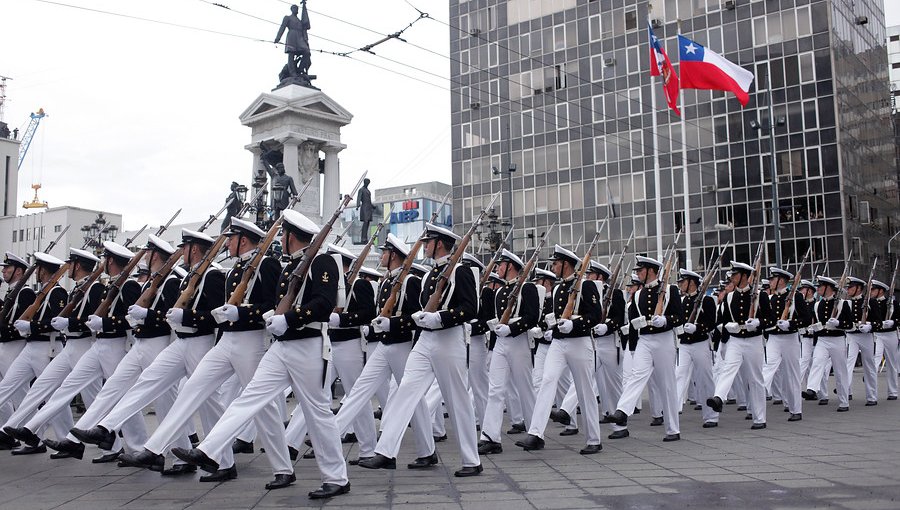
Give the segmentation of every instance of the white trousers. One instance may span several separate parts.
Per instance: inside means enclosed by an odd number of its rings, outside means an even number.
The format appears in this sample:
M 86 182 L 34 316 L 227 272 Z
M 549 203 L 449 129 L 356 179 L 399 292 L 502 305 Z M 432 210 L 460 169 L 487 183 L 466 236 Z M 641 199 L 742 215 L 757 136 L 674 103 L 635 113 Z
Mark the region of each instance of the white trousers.
M 762 334 L 747 338 L 740 338 L 732 336 L 728 341 L 728 345 L 719 378 L 716 384 L 715 395 L 724 400 L 735 381 L 736 376 L 740 373 L 748 387 L 748 410 L 752 413 L 754 423 L 766 423 L 766 393 L 763 376 L 763 368 L 765 357 L 765 348 Z
M 676 379 L 679 409 L 681 409 L 692 380 L 696 383 L 696 402 L 702 405 L 702 418 L 704 422 L 718 422 L 719 414 L 706 405 L 706 400 L 714 395 L 715 389 L 713 374 L 713 358 L 715 354 L 710 348 L 709 340 L 690 344 L 681 343 L 678 352 L 678 360 L 676 368 Z
M 33 384 L 25 397 L 15 411 L 2 426 L 18 427 L 25 423 L 38 409 L 44 402 L 48 400 L 59 387 L 74 368 L 80 358 L 90 349 L 93 338 L 89 337 L 68 340 L 62 351 L 55 357 L 50 362 Z M 63 439 L 74 424 L 70 406 L 67 405 L 61 409 L 55 418 L 51 420 L 51 424 L 58 439 Z M 95 380 L 81 391 L 85 406 L 90 406 L 100 389 L 100 380 Z M 40 436 L 42 431 L 31 430 Z
M 490 382 L 489 375 L 489 365 L 488 358 L 489 352 L 485 343 L 484 335 L 474 335 L 471 339 L 468 352 L 468 379 L 473 399 L 473 404 L 475 412 L 476 424 L 483 425 L 484 421 L 485 410 L 487 405 Z
M 554 401 L 558 408 L 566 411 L 571 418 L 571 423 L 565 428 L 578 429 L 577 417 L 577 394 L 574 387 L 571 372 L 566 366 L 559 377 L 559 382 L 557 386 Z M 538 345 L 534 356 L 532 376 L 532 380 L 535 394 L 540 391 L 547 355 L 550 345 L 542 343 Z M 530 425 L 531 415 L 524 417 L 526 425 Z
M 625 348 L 622 362 L 623 368 L 623 388 L 626 386 L 633 375 L 634 357 L 634 351 Z M 636 406 L 636 410 L 642 410 L 642 399 L 638 399 Z
M 900 372 L 900 341 L 898 341 L 898 336 L 897 331 L 874 333 L 876 341 L 880 341 L 883 346 L 883 355 L 885 360 L 885 364 L 887 392 L 888 396 L 898 396 L 898 372 Z M 876 355 L 876 363 L 879 359 Z
M 326 386 L 326 392 L 330 396 L 331 383 L 339 376 L 346 393 L 350 393 L 357 382 L 364 368 L 364 357 L 361 344 L 358 339 L 332 343 L 332 353 L 333 359 L 330 372 Z M 368 457 L 373 456 L 376 442 L 376 434 L 374 416 L 369 405 L 370 412 L 357 414 L 352 424 L 353 429 L 358 439 L 360 457 Z M 307 419 L 304 413 L 295 412 L 285 432 L 287 444 L 299 449 L 308 430 Z
M 388 377 L 383 380 L 381 385 L 376 389 L 374 395 L 382 409 L 386 406 L 391 390 L 391 382 L 394 380 Z M 375 341 L 366 342 L 366 364 L 374 354 L 381 342 Z M 411 350 L 411 341 L 409 346 Z M 404 367 L 405 365 L 405 359 L 404 361 Z
M 844 336 L 838 337 L 818 337 L 813 354 L 813 359 L 808 381 L 808 386 L 819 393 L 820 398 L 828 398 L 827 393 L 822 397 L 822 389 L 828 385 L 823 383 L 823 379 L 827 381 L 829 363 L 833 369 L 840 407 L 849 407 L 850 373 L 847 369 L 847 361 L 848 351 L 847 342 Z
M 875 359 L 875 348 L 874 337 L 872 333 L 860 333 L 847 333 L 848 349 L 847 367 L 848 373 L 852 375 L 858 353 L 862 361 L 863 375 L 863 380 L 865 385 L 866 401 L 877 401 L 878 396 L 877 363 Z
M 644 387 L 655 378 L 663 401 L 663 408 L 662 412 L 667 434 L 680 434 L 680 422 L 678 412 L 679 406 L 675 368 L 676 355 L 675 338 L 673 330 L 661 333 L 644 335 L 640 336 L 634 355 L 634 360 L 631 377 L 623 387 L 622 395 L 617 405 L 617 409 L 630 416 L 641 398 Z
M 765 346 L 766 357 L 763 372 L 764 385 L 769 392 L 778 374 L 784 374 L 781 378 L 782 383 L 780 396 L 791 414 L 802 414 L 801 378 L 800 355 L 801 346 L 798 333 L 786 333 L 784 334 L 770 334 Z
M 33 342 L 27 342 L 9 366 L 0 382 L 0 406 L 10 403 L 21 392 L 27 392 L 31 380 L 39 376 L 51 361 L 50 354 L 50 343 L 45 341 L 37 341 Z
M 14 341 L 0 343 L 0 381 L 4 378 L 13 362 L 25 346 L 25 340 L 16 340 Z M 25 387 L 21 387 L 14 392 L 8 401 L 0 405 L 0 421 L 6 422 L 25 397 L 27 390 Z
M 392 378 L 399 384 L 402 380 L 408 357 L 412 348 L 412 341 L 394 344 L 385 344 L 374 342 L 375 348 L 368 358 L 364 368 L 344 400 L 336 417 L 339 434 L 345 434 L 360 414 L 372 415 L 371 398 L 387 386 L 386 382 Z M 431 416 L 424 397 L 418 403 L 412 417 L 413 432 L 416 442 L 417 457 L 430 456 L 435 450 L 431 424 Z M 374 452 L 363 452 L 361 447 L 359 457 L 371 456 Z M 387 399 L 381 403 L 384 409 L 390 400 Z M 288 444 L 299 449 L 300 445 L 291 443 L 289 438 Z M 383 414 L 383 420 L 387 418 Z
M 599 408 L 594 390 L 594 349 L 592 337 L 575 337 L 573 338 L 555 339 L 551 342 L 544 361 L 543 377 L 536 398 L 534 410 L 528 432 L 532 435 L 543 438 L 559 383 L 560 377 L 567 367 L 571 372 L 578 399 L 581 405 L 586 431 L 586 445 L 600 444 Z M 575 417 L 574 413 L 569 415 Z
M 205 401 L 215 394 L 233 374 L 243 386 L 250 382 L 259 363 L 266 351 L 266 347 L 262 330 L 250 331 L 226 331 L 215 346 L 205 355 L 195 369 L 193 374 L 183 386 L 171 410 L 144 446 L 148 450 L 157 454 L 164 454 L 182 433 L 184 425 Z M 269 397 L 269 403 L 255 420 L 262 433 L 261 438 L 275 473 L 292 473 L 292 468 L 284 439 L 284 431 L 274 399 L 282 396 L 273 392 Z M 229 443 L 219 460 L 220 467 L 224 469 L 235 465 Z M 316 357 L 321 361 L 321 351 Z
M 800 338 L 800 366 L 801 390 L 812 386 L 808 384 L 808 379 L 812 363 L 813 352 L 814 348 L 813 343 L 813 338 L 802 336 Z
M 432 431 L 434 437 L 441 437 L 446 435 L 444 412 L 444 399 L 436 379 L 433 380 L 424 397 L 432 422 Z M 468 397 L 471 403 L 472 399 L 471 393 L 469 388 Z M 384 429 L 384 425 L 385 421 L 383 417 L 382 422 L 382 432 Z
M 511 378 L 507 380 L 506 399 L 507 413 L 509 417 L 510 424 L 519 423 L 524 423 L 524 412 L 522 406 L 522 402 L 515 384 Z M 529 351 L 529 373 L 528 377 L 530 390 L 534 395 L 534 388 L 530 381 L 532 366 L 530 348 Z
M 221 464 L 231 454 L 231 444 L 243 427 L 255 417 L 264 441 L 267 436 L 266 430 L 276 431 L 282 427 L 280 416 L 272 396 L 282 397 L 284 390 L 290 386 L 293 390 L 299 406 L 308 423 L 310 438 L 316 453 L 316 461 L 322 476 L 323 483 L 346 485 L 347 474 L 339 435 L 334 415 L 331 409 L 331 397 L 328 385 L 323 383 L 328 373 L 322 358 L 323 340 L 320 336 L 306 339 L 274 342 L 263 356 L 252 378 L 246 385 L 240 396 L 229 406 L 217 424 L 198 447 L 210 457 Z M 283 432 L 278 442 L 265 444 L 266 452 L 274 466 L 289 455 Z M 275 474 L 284 474 L 293 472 L 289 459 L 287 465 L 275 470 Z
M 530 349 L 526 332 L 514 337 L 498 337 L 491 358 L 491 363 L 489 372 L 490 380 L 487 405 L 484 416 L 481 433 L 482 439 L 498 443 L 501 442 L 504 403 L 509 395 L 510 385 L 514 386 L 522 407 L 522 412 L 529 416 L 533 414 L 535 403 L 534 387 L 531 380 L 533 367 L 532 366 Z M 513 423 L 512 413 L 509 422 Z
M 602 415 L 610 415 L 614 413 L 623 389 L 623 353 L 621 348 L 617 347 L 614 334 L 601 337 L 595 341 L 596 364 L 595 375 L 600 402 L 600 411 Z M 612 423 L 611 427 L 613 431 L 623 430 L 627 428 Z
M 416 408 L 433 382 L 437 381 L 444 399 L 458 439 L 461 462 L 464 467 L 473 467 L 481 464 L 477 449 L 477 436 L 474 410 L 467 387 L 466 347 L 462 325 L 438 331 L 424 331 L 410 353 L 400 385 L 383 413 L 383 432 L 375 451 L 389 458 L 396 458 L 404 434 Z

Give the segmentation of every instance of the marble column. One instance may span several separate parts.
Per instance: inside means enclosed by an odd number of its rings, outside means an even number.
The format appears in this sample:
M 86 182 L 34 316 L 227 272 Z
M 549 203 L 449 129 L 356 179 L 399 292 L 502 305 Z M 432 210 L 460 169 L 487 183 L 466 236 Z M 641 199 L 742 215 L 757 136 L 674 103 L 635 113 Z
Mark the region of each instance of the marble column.
M 340 183 L 340 174 L 338 154 L 344 147 L 326 144 L 322 149 L 325 153 L 324 183 L 323 190 L 323 217 L 330 217 L 336 209 L 339 204 L 341 196 Z
M 285 169 L 285 174 L 293 179 L 295 184 L 299 187 L 302 182 L 299 164 L 298 148 L 302 140 L 291 137 L 289 137 L 279 140 L 283 146 L 283 162 Z

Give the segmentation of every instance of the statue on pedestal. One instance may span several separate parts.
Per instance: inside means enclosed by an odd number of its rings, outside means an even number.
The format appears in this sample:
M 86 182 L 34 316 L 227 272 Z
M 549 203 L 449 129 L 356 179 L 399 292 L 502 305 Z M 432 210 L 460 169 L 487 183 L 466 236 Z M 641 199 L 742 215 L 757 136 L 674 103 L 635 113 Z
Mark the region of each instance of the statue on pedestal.
M 360 237 L 360 244 L 366 243 L 369 233 L 369 227 L 373 217 L 374 207 L 372 203 L 371 192 L 368 188 L 371 179 L 366 178 L 363 182 L 363 186 L 359 189 L 356 200 L 356 204 L 361 224 Z
M 287 208 L 291 197 L 297 194 L 297 190 L 293 178 L 285 174 L 285 168 L 283 163 L 278 163 L 275 167 L 275 175 L 271 176 L 272 190 L 272 196 L 271 207 L 273 211 L 273 217 L 276 218 L 280 217 L 282 211 Z
M 298 5 L 291 5 L 291 15 L 284 16 L 274 42 L 278 44 L 287 29 L 287 35 L 284 45 L 288 60 L 279 75 L 280 87 L 292 83 L 306 87 L 315 88 L 311 83 L 315 76 L 308 73 L 311 65 L 311 52 L 309 44 L 308 31 L 311 27 L 306 6 L 306 0 L 302 0 L 302 15 L 298 17 Z
M 228 204 L 223 220 L 220 227 L 220 232 L 225 232 L 231 223 L 231 218 L 239 212 L 244 205 L 240 197 L 238 190 L 241 186 L 236 182 L 232 182 L 230 188 L 231 192 L 226 199 L 226 204 Z M 245 187 L 243 191 L 247 191 Z

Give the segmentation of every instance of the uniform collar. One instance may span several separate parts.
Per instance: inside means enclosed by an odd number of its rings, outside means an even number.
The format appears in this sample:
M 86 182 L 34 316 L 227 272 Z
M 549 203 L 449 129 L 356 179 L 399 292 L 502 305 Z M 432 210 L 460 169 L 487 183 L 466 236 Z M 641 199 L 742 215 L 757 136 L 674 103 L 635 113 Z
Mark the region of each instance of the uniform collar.
M 403 268 L 401 266 L 389 271 L 389 276 L 391 277 L 395 277 L 399 275 Z
M 745 286 L 747 287 L 741 288 L 736 288 L 735 291 L 739 293 L 745 293 L 749 291 L 750 291 L 751 287 L 750 285 Z
M 450 255 L 448 254 L 434 260 L 436 266 L 437 265 L 444 265 L 449 261 L 450 257 Z
M 692 292 L 694 293 L 686 293 L 685 296 L 689 298 L 692 298 L 698 295 L 699 292 L 697 291 Z
M 83 277 L 76 282 L 76 285 L 80 286 L 81 285 L 85 282 L 86 282 L 90 275 L 87 275 Z
M 659 279 L 656 279 L 652 281 L 645 284 L 644 285 L 643 287 L 648 288 L 653 288 L 661 284 Z
M 242 255 L 238 255 L 238 261 L 240 262 L 244 262 L 248 261 L 257 253 L 256 249 L 249 251 Z
M 875 299 L 880 302 L 886 301 L 886 296 L 882 296 L 878 298 Z
M 775 294 L 780 296 L 786 294 L 788 291 L 787 287 L 780 289 L 775 291 Z

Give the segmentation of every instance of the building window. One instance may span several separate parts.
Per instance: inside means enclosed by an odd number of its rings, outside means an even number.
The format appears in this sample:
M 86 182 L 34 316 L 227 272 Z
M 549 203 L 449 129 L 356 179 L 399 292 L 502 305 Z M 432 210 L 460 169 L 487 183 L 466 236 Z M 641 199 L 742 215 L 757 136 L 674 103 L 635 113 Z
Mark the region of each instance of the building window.
M 628 31 L 636 29 L 638 24 L 637 21 L 637 13 L 636 9 L 632 8 L 627 10 L 624 12 L 625 22 L 625 30 Z
M 600 15 L 594 15 L 589 18 L 589 35 L 591 41 L 599 41 L 602 37 L 602 32 L 601 30 L 602 24 Z
M 596 82 L 602 80 L 603 76 L 603 72 L 604 64 L 602 55 L 596 55 L 591 57 L 590 62 L 591 81 Z
M 15 243 L 17 242 L 17 232 L 18 231 L 14 230 L 12 232 L 12 242 Z
M 58 233 L 62 231 L 62 225 L 55 225 L 54 228 L 54 233 Z

